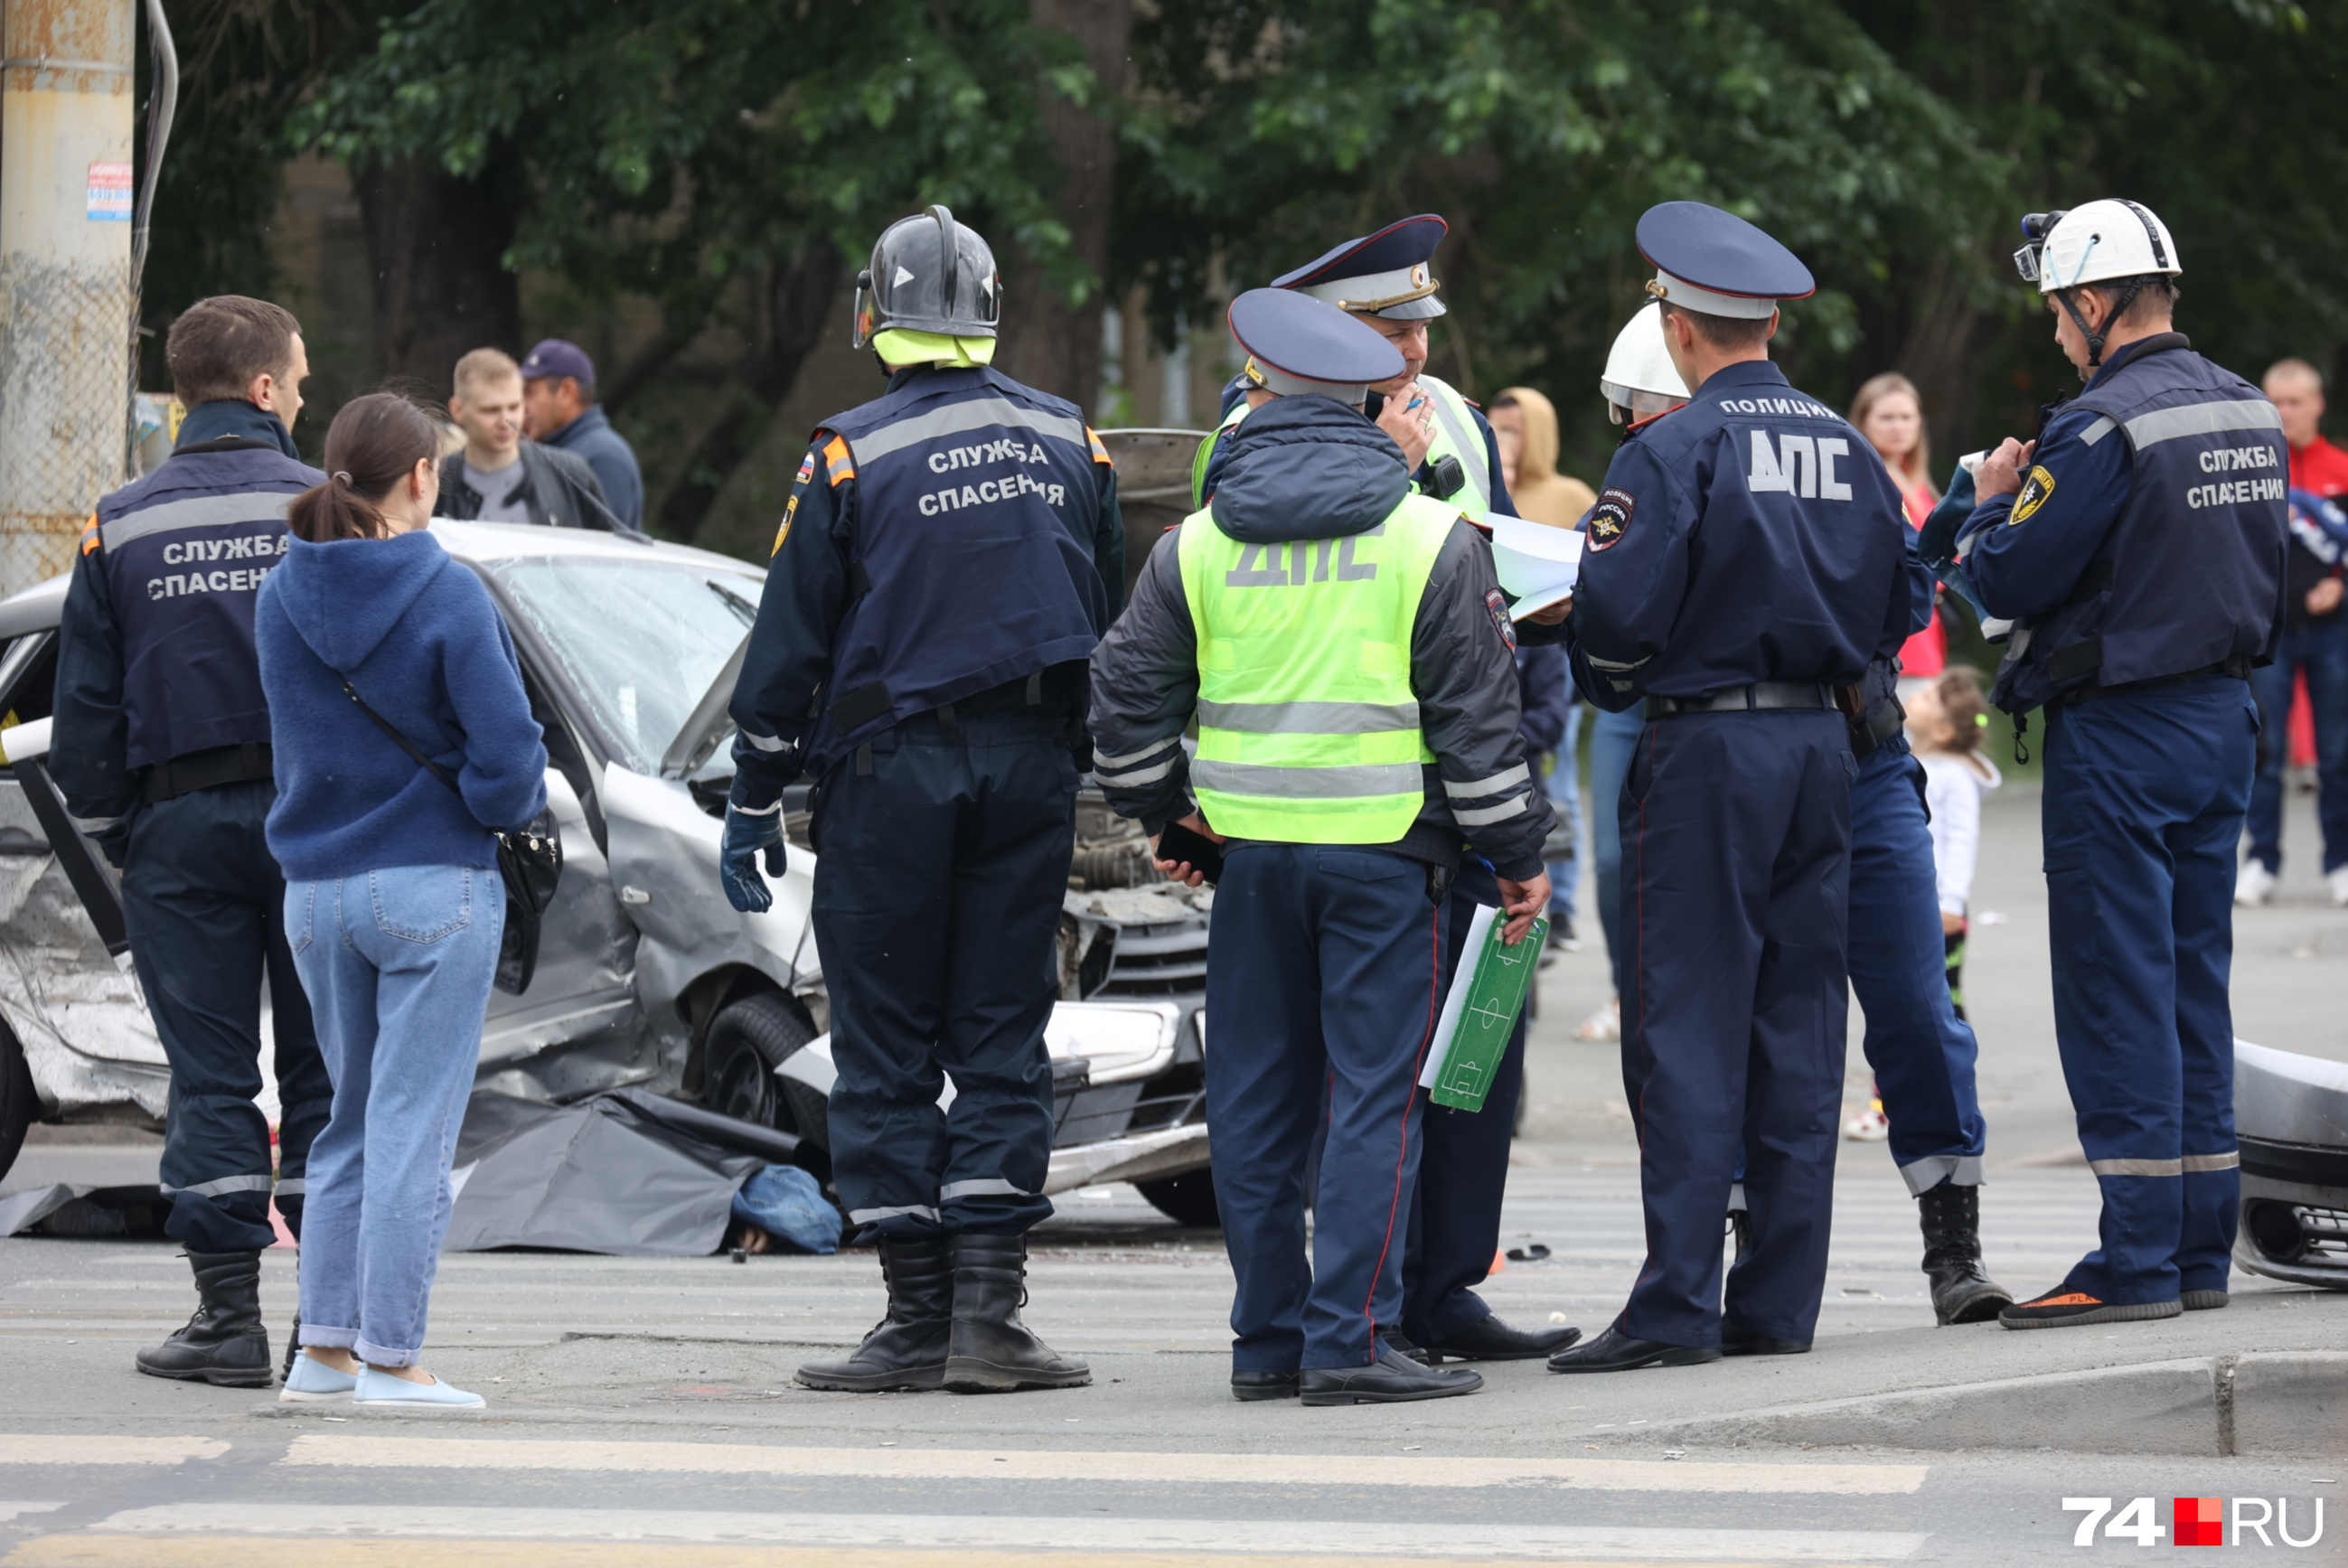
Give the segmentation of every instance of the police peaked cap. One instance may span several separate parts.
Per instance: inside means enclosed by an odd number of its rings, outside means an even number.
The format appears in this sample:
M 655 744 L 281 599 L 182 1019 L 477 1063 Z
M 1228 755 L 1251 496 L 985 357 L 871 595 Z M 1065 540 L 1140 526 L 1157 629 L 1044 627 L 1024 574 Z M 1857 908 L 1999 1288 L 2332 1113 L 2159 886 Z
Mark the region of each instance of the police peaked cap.
M 1807 267 L 1784 245 L 1754 224 L 1720 209 L 1694 201 L 1673 201 L 1649 208 L 1637 223 L 1636 239 L 1641 254 L 1659 270 L 1646 289 L 1655 297 L 1695 312 L 1734 318 L 1767 319 L 1780 300 L 1807 297 L 1816 291 L 1815 280 Z
M 1279 286 L 1248 291 L 1231 302 L 1227 317 L 1234 337 L 1250 356 L 1245 375 L 1256 385 L 1282 395 L 1319 394 L 1357 406 L 1363 404 L 1369 386 L 1395 379 L 1406 370 L 1401 353 L 1379 333 L 1331 304 Z
M 1294 290 L 1344 309 L 1400 320 L 1428 319 L 1447 314 L 1445 305 L 1434 296 L 1438 284 L 1431 271 L 1432 258 L 1447 232 L 1447 222 L 1437 214 L 1420 214 L 1402 220 L 1368 236 L 1345 242 L 1304 266 L 1273 280 L 1272 287 Z

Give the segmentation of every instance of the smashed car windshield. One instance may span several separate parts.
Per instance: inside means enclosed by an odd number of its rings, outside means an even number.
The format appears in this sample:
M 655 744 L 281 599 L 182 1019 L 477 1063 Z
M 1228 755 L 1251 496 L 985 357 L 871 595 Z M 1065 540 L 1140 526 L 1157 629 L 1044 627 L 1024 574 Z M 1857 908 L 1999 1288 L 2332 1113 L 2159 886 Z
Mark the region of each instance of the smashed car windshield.
M 753 623 L 762 583 L 753 576 L 708 567 L 633 560 L 573 556 L 514 559 L 490 562 L 487 567 L 561 670 L 612 758 L 633 771 L 650 774 Z

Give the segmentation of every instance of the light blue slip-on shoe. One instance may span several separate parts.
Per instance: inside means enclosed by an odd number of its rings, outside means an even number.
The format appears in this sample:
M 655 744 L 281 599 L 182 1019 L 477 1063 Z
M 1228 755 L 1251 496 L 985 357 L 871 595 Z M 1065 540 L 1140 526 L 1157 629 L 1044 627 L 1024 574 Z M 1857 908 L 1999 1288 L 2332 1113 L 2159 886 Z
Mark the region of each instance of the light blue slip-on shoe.
M 487 1406 L 483 1397 L 454 1387 L 435 1377 L 430 1384 L 417 1384 L 369 1367 L 357 1375 L 353 1405 L 373 1408 L 479 1409 Z
M 280 1391 L 279 1401 L 289 1404 L 338 1402 L 351 1399 L 357 1379 L 357 1375 L 337 1371 L 305 1354 L 297 1354 Z

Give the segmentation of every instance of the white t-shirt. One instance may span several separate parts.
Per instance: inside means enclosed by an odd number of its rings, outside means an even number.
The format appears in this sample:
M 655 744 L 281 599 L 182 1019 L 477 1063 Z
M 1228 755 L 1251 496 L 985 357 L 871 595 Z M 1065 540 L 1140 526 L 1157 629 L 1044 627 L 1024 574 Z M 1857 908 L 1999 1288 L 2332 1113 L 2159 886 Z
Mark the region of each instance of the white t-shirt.
M 469 456 L 463 462 L 464 478 L 468 486 L 482 498 L 478 520 L 486 521 L 527 523 L 532 521 L 525 468 L 518 450 L 513 460 L 504 467 L 483 471 L 471 464 Z
M 1930 815 L 1939 901 L 1943 913 L 1965 915 L 1977 861 L 1982 795 L 2003 782 L 1995 764 L 1978 752 L 1964 754 L 1938 752 L 1918 754 L 1926 774 L 1926 802 Z

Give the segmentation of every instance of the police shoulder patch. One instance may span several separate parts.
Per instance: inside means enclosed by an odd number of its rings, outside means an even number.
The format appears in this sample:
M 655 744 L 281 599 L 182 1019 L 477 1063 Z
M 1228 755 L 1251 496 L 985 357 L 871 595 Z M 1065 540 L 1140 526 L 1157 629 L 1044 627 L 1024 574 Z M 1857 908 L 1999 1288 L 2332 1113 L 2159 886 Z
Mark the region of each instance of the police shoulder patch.
M 2009 523 L 2020 523 L 2040 510 L 2054 490 L 2056 480 L 2044 465 L 2034 465 L 2026 475 L 2022 488 L 2015 499 L 2009 519 Z
M 1517 639 L 1506 598 L 1498 588 L 1488 590 L 1484 600 L 1495 628 L 1505 646 L 1513 654 L 1517 646 Z
M 1618 543 L 1627 531 L 1635 510 L 1635 498 L 1622 489 L 1609 488 L 1601 493 L 1587 520 L 1588 550 L 1601 552 Z

